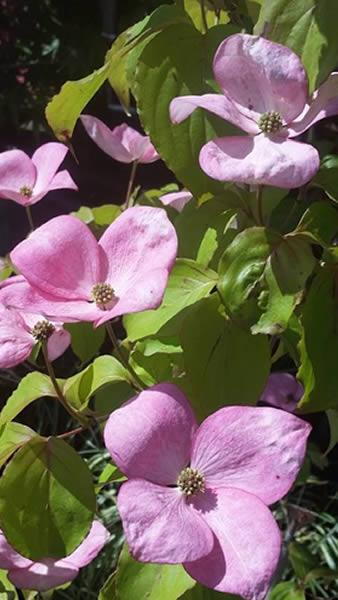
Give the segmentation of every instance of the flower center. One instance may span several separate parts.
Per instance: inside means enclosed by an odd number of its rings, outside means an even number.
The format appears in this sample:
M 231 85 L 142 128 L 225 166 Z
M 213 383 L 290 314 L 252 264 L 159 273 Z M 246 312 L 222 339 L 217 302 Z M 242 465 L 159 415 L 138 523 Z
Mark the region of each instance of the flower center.
M 21 187 L 19 191 L 20 194 L 28 198 L 29 198 L 32 196 L 33 192 L 33 190 L 28 186 L 25 185 Z
M 37 341 L 42 342 L 48 340 L 50 336 L 54 333 L 55 329 L 55 326 L 47 320 L 42 320 L 44 321 L 38 321 L 34 326 L 32 329 L 31 333 L 32 335 Z
M 282 118 L 279 112 L 274 111 L 270 111 L 262 114 L 259 120 L 258 124 L 262 132 L 267 133 L 273 133 L 279 131 L 283 127 L 283 123 Z
M 200 491 L 203 492 L 205 491 L 205 481 L 203 475 L 196 469 L 189 467 L 187 467 L 181 472 L 177 481 L 177 485 L 182 493 L 187 496 L 193 495 Z
M 104 310 L 106 305 L 110 303 L 114 298 L 114 291 L 110 284 L 104 283 L 98 283 L 93 286 L 91 293 L 93 299 L 98 307 Z

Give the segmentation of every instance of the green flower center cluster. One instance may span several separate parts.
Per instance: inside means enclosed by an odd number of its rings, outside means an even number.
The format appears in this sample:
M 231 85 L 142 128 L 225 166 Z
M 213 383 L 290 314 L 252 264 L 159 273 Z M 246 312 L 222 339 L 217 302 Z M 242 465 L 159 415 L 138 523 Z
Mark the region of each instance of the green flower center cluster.
M 114 291 L 110 284 L 104 283 L 99 283 L 93 286 L 91 294 L 93 299 L 98 307 L 103 308 L 113 300 L 114 296 Z
M 283 127 L 283 123 L 282 118 L 279 112 L 274 111 L 270 111 L 262 114 L 259 120 L 258 124 L 262 132 L 267 133 L 273 133 L 279 131 Z
M 195 494 L 200 491 L 203 492 L 205 491 L 205 481 L 203 475 L 196 469 L 188 467 L 181 472 L 177 481 L 177 485 L 182 493 L 187 496 L 191 496 Z
M 20 188 L 19 193 L 24 196 L 29 198 L 31 197 L 33 192 L 31 188 L 28 186 L 25 185 Z
M 34 326 L 31 332 L 33 337 L 38 341 L 41 342 L 48 340 L 55 330 L 55 326 L 47 320 L 42 320 L 44 321 L 38 321 Z

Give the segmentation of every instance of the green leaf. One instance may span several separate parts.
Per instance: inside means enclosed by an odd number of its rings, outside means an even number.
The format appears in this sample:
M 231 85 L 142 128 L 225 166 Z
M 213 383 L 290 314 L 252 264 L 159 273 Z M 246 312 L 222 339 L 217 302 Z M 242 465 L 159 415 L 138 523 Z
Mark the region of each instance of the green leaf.
M 305 600 L 305 592 L 297 586 L 296 582 L 288 581 L 289 582 L 284 582 L 277 584 L 269 595 L 269 600 Z
M 337 294 L 335 280 L 336 274 L 332 268 L 321 268 L 313 282 L 304 305 L 301 317 L 302 333 L 299 347 L 301 362 L 297 377 L 304 384 L 304 394 L 298 406 L 300 412 L 309 412 L 328 409 L 337 407 L 338 372 L 337 368 L 338 340 L 337 332 L 338 328 Z
M 216 284 L 217 279 L 217 275 L 209 269 L 205 269 L 192 260 L 186 259 L 178 259 L 170 275 L 162 304 L 157 310 L 145 311 L 141 313 L 128 315 L 124 317 L 124 324 L 130 341 L 133 341 L 156 334 L 163 328 L 163 335 L 170 336 L 175 336 L 180 324 L 178 320 L 172 321 L 175 316 L 179 314 L 183 319 L 183 310 L 209 294 Z
M 0 466 L 1 468 L 11 455 L 19 448 L 31 439 L 37 435 L 37 433 L 28 427 L 20 423 L 10 422 L 0 426 Z
M 324 80 L 336 66 L 337 61 L 338 43 L 335 24 L 338 16 L 338 5 L 330 0 L 279 0 L 264 0 L 261 10 L 259 20 L 254 30 L 255 34 L 264 36 L 271 40 L 285 45 L 289 47 L 300 56 L 308 74 L 311 93 Z
M 188 14 L 194 25 L 200 32 L 204 32 L 205 28 L 203 22 L 200 0 L 177 0 L 177 4 L 183 7 L 187 14 Z M 213 0 L 209 5 L 205 4 L 205 10 L 206 22 L 209 29 L 217 24 L 225 24 L 229 22 L 229 18 L 228 14 L 224 9 L 220 9 L 217 16 L 214 9 L 211 5 Z
M 239 596 L 216 591 L 205 587 L 196 582 L 194 587 L 183 594 L 180 598 L 180 600 L 242 600 L 242 597 Z
M 181 341 L 184 353 L 184 362 L 187 376 L 190 381 L 193 396 L 191 400 L 197 414 L 201 418 L 206 416 L 225 405 L 234 404 L 255 404 L 263 389 L 270 370 L 270 351 L 267 337 L 260 335 L 254 336 L 219 313 L 219 298 L 215 294 L 210 298 L 203 300 L 194 307 L 184 321 L 181 333 Z
M 98 480 L 98 484 L 102 486 L 104 484 L 115 481 L 122 481 L 126 479 L 126 478 L 118 468 L 115 464 L 108 463 L 100 475 Z
M 336 581 L 338 578 L 338 569 L 331 569 L 323 567 L 319 567 L 308 572 L 305 578 L 305 583 L 308 584 L 313 581 L 316 580 L 332 580 Z
M 329 424 L 330 432 L 330 441 L 325 453 L 327 455 L 338 443 L 338 410 L 330 409 L 326 411 L 326 412 Z
M 99 226 L 108 226 L 120 215 L 122 211 L 121 207 L 113 204 L 105 204 L 91 209 L 93 214 L 95 224 Z
M 0 281 L 2 281 L 6 279 L 12 274 L 13 270 L 12 266 L 8 258 L 6 257 L 0 257 Z
M 92 395 L 99 389 L 108 384 L 126 382 L 130 382 L 130 375 L 127 370 L 123 367 L 119 361 L 112 356 L 107 355 L 103 355 L 94 360 L 93 363 L 80 372 L 65 381 L 63 391 L 66 399 L 73 408 L 77 410 L 83 410 L 87 405 Z
M 9 542 L 19 553 L 33 560 L 37 560 L 43 557 L 52 557 L 61 558 L 73 552 L 87 534 L 92 522 L 96 503 L 91 474 L 87 466 L 74 449 L 61 439 L 51 437 L 47 439 L 33 439 L 20 449 L 9 463 L 0 479 L 0 526 Z
M 139 57 L 133 92 L 136 98 L 138 109 L 143 126 L 163 159 L 179 180 L 197 197 L 206 192 L 222 192 L 224 185 L 208 177 L 199 166 L 198 158 L 201 147 L 211 138 L 232 133 L 234 129 L 230 124 L 202 110 L 195 111 L 189 118 L 179 125 L 172 125 L 169 116 L 169 104 L 174 97 L 189 94 L 201 94 L 215 91 L 209 82 L 213 79 L 212 68 L 212 60 L 216 49 L 220 42 L 229 35 L 239 30 L 231 25 L 220 25 L 209 30 L 207 34 L 203 35 L 195 29 L 193 25 L 182 24 L 169 27 L 154 37 L 147 45 Z
M 129 553 L 125 545 L 121 553 L 118 563 L 116 577 L 116 594 L 117 600 L 160 600 L 176 600 L 188 589 L 192 587 L 195 583 L 186 572 L 181 565 L 150 564 L 140 563 L 134 560 Z
M 321 163 L 320 168 L 313 180 L 313 183 L 323 188 L 329 197 L 334 201 L 338 201 L 338 155 L 328 155 L 324 157 Z
M 96 416 L 105 416 L 120 406 L 125 402 L 135 395 L 135 391 L 129 383 L 125 382 L 116 382 L 113 384 L 108 384 L 98 390 L 95 394 L 95 401 L 94 403 Z
M 25 376 L 21 381 L 19 385 L 9 398 L 6 403 L 0 414 L 0 426 L 12 420 L 25 408 L 32 402 L 42 397 L 56 397 L 56 393 L 49 377 L 39 372 L 32 372 Z
M 171 381 L 173 377 L 173 370 L 175 366 L 175 362 L 180 362 L 181 348 L 175 347 L 177 353 L 164 351 L 158 352 L 152 352 L 149 355 L 148 346 L 153 346 L 155 340 L 143 340 L 136 344 L 130 356 L 130 364 L 145 384 L 149 386 L 166 381 Z M 172 351 L 172 345 L 170 348 Z
M 319 201 L 312 204 L 306 211 L 302 217 L 295 231 L 296 234 L 302 234 L 308 236 L 310 240 L 320 244 L 325 247 L 331 243 L 338 230 L 338 210 L 328 202 Z
M 105 582 L 99 593 L 98 600 L 115 600 L 116 598 L 116 574 L 112 573 Z
M 306 546 L 297 542 L 291 542 L 288 546 L 288 556 L 297 577 L 303 580 L 309 571 L 313 569 L 316 565 L 318 561 L 317 557 L 311 554 Z
M 0 570 L 0 600 L 18 600 L 19 598 L 18 594 L 17 594 L 15 586 L 10 582 L 7 576 L 7 572 L 4 570 Z
M 71 333 L 71 346 L 74 353 L 82 362 L 88 361 L 97 354 L 105 338 L 105 328 L 103 327 L 94 328 L 92 323 L 83 322 L 81 323 L 71 323 L 66 325 L 65 328 Z

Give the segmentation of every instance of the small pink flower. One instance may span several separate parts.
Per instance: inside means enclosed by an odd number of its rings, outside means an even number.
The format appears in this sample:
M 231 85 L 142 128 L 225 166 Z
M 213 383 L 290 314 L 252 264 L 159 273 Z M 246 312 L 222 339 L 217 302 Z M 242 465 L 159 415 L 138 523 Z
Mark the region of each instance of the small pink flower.
M 118 497 L 118 507 L 129 547 L 134 557 L 141 562 L 168 563 L 182 563 L 189 574 L 203 585 L 219 591 L 240 595 L 247 600 L 263 600 L 279 559 L 281 542 L 279 529 L 267 505 L 274 503 L 287 493 L 294 481 L 304 458 L 306 443 L 311 427 L 297 417 L 276 409 L 241 406 L 225 407 L 212 414 L 198 427 L 189 404 L 179 389 L 171 384 L 160 384 L 140 393 L 110 415 L 104 433 L 105 444 L 115 463 L 130 479 L 121 487 Z
M 28 358 L 35 344 L 40 341 L 47 340 L 47 347 L 49 359 L 53 361 L 63 354 L 71 342 L 71 338 L 70 333 L 63 329 L 62 324 L 48 321 L 41 315 L 26 313 L 6 308 L 2 303 L 2 293 L 0 289 L 0 368 L 10 368 L 19 364 Z
M 0 568 L 8 571 L 8 579 L 18 588 L 22 588 L 31 590 L 44 591 L 64 584 L 73 580 L 78 574 L 80 569 L 88 565 L 99 553 L 109 538 L 109 534 L 105 527 L 98 521 L 94 521 L 88 535 L 78 548 L 70 555 L 62 559 L 44 558 L 38 561 L 32 561 L 22 556 L 13 549 L 7 541 L 2 532 L 0 530 Z
M 260 399 L 260 401 L 284 410 L 290 412 L 294 412 L 300 399 L 303 396 L 304 392 L 303 386 L 299 383 L 295 377 L 288 373 L 284 372 L 270 374 L 266 386 Z
M 168 205 L 173 207 L 179 212 L 181 212 L 186 204 L 190 201 L 193 197 L 192 193 L 187 190 L 180 190 L 182 191 L 166 193 L 158 198 L 164 205 Z
M 164 209 L 138 206 L 128 209 L 109 226 L 98 242 L 89 228 L 75 217 L 68 215 L 54 218 L 37 229 L 11 252 L 11 260 L 24 277 L 3 288 L 1 294 L 2 300 L 7 306 L 33 312 L 38 312 L 52 319 L 58 319 L 63 322 L 80 321 L 92 321 L 99 325 L 119 315 L 157 308 L 162 300 L 169 273 L 175 261 L 177 250 L 177 238 L 176 233 L 166 214 Z
M 200 153 L 200 167 L 212 178 L 222 181 L 232 181 L 250 184 L 265 184 L 285 188 L 295 188 L 303 185 L 313 177 L 319 166 L 318 152 L 313 146 L 289 139 L 299 135 L 319 120 L 338 113 L 337 73 L 332 73 L 326 82 L 316 91 L 308 105 L 308 83 L 306 73 L 298 56 L 288 48 L 260 37 L 244 34 L 235 34 L 223 41 L 217 49 L 213 63 L 214 76 L 224 94 L 207 94 L 200 96 L 184 96 L 174 99 L 170 106 L 171 120 L 179 124 L 198 107 L 208 110 L 244 130 L 250 135 L 216 138 L 203 146 Z
M 134 162 L 145 163 L 152 163 L 160 158 L 148 136 L 141 135 L 138 131 L 130 127 L 125 123 L 118 126 L 111 130 L 98 118 L 88 115 L 82 115 L 81 120 L 88 134 L 91 138 L 103 151 L 114 159 L 121 162 L 128 163 Z
M 53 142 L 42 145 L 38 148 L 30 159 L 28 155 L 20 150 L 12 150 L 4 152 L 0 154 L 0 197 L 10 199 L 24 206 L 29 206 L 35 204 L 45 196 L 51 190 L 68 188 L 76 190 L 78 189 L 67 170 L 57 171 L 65 156 L 68 151 L 67 147 L 60 143 Z

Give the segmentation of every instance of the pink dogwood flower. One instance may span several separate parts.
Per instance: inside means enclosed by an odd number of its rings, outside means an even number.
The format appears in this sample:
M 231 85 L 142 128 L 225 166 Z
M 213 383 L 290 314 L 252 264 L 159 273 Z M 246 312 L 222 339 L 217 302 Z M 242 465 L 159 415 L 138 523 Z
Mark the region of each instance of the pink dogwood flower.
M 43 558 L 38 561 L 32 561 L 22 556 L 12 548 L 0 530 L 0 568 L 8 571 L 8 579 L 18 588 L 41 591 L 45 591 L 52 588 L 60 586 L 73 580 L 78 574 L 80 569 L 88 565 L 99 553 L 109 538 L 109 534 L 106 528 L 98 521 L 94 521 L 87 537 L 73 553 L 63 559 Z
M 151 142 L 149 137 L 142 135 L 136 130 L 124 123 L 111 130 L 98 118 L 88 115 L 82 115 L 80 118 L 88 134 L 91 138 L 103 151 L 114 159 L 121 162 L 128 163 L 134 162 L 143 163 L 151 163 L 158 160 L 160 157 Z
M 304 393 L 304 388 L 293 375 L 285 372 L 271 373 L 268 379 L 266 386 L 259 401 L 284 410 L 290 412 L 294 412 L 300 399 Z
M 13 309 L 6 308 L 3 304 L 0 304 L 0 368 L 10 368 L 15 366 L 27 359 L 36 343 L 46 340 L 48 355 L 51 362 L 61 356 L 71 343 L 71 335 L 62 326 L 62 324 L 48 321 L 42 316 L 29 313 L 20 312 Z M 0 303 L 1 303 L 1 289 L 0 291 Z
M 67 188 L 77 190 L 77 187 L 67 170 L 57 171 L 65 156 L 68 151 L 67 147 L 61 143 L 51 142 L 41 146 L 36 150 L 31 159 L 27 154 L 20 150 L 12 150 L 4 152 L 0 154 L 0 197 L 13 200 L 23 206 L 29 206 L 35 204 L 45 196 L 51 190 Z
M 199 427 L 185 397 L 176 386 L 168 383 L 154 386 L 131 399 L 110 415 L 104 431 L 105 444 L 114 462 L 129 479 L 120 489 L 117 502 L 129 548 L 136 559 L 142 562 L 167 563 L 182 563 L 189 574 L 203 585 L 216 590 L 240 595 L 247 600 L 263 600 L 279 558 L 281 543 L 279 528 L 267 506 L 283 497 L 291 487 L 303 461 L 307 439 L 311 426 L 293 415 L 271 408 L 236 406 L 222 408 L 210 416 Z
M 186 204 L 194 197 L 191 192 L 187 190 L 180 190 L 182 191 L 166 193 L 158 198 L 164 205 L 168 205 L 173 207 L 179 212 L 181 212 Z
M 200 165 L 204 172 L 216 180 L 239 182 L 249 184 L 263 184 L 286 188 L 300 187 L 311 179 L 319 167 L 319 154 L 313 146 L 292 140 L 319 120 L 338 113 L 338 73 L 332 73 L 325 83 L 315 92 L 309 102 L 307 76 L 299 57 L 288 48 L 260 37 L 246 34 L 235 34 L 223 41 L 217 49 L 213 63 L 214 76 L 223 94 L 211 94 L 176 97 L 170 104 L 170 113 L 173 123 L 180 123 L 198 107 L 205 109 L 232 123 L 249 134 L 248 136 L 233 136 L 217 138 L 204 145 L 200 153 Z
M 51 319 L 58 319 L 63 322 L 80 321 L 91 321 L 99 325 L 119 315 L 157 308 L 162 300 L 169 273 L 175 261 L 177 250 L 177 238 L 176 233 L 166 214 L 164 209 L 138 206 L 126 210 L 107 228 L 98 243 L 89 227 L 75 217 L 68 215 L 54 218 L 37 229 L 11 252 L 11 260 L 24 277 L 2 290 L 2 300 L 7 306 L 40 313 Z

